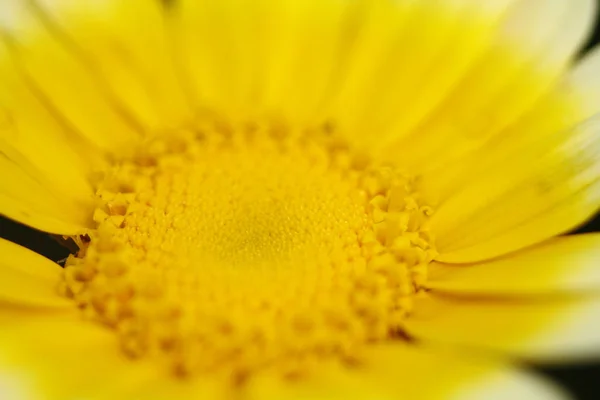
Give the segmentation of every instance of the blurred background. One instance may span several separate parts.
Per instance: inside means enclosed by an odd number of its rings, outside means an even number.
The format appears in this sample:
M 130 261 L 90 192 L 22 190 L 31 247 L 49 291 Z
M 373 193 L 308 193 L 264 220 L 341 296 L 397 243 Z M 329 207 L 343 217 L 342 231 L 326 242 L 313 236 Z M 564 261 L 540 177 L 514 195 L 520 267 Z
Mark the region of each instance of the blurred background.
M 568 389 L 576 400 L 600 400 L 600 361 L 594 363 L 560 366 L 532 366 L 544 375 L 549 377 Z M 55 261 L 63 260 L 69 254 L 69 250 L 63 247 L 48 235 L 6 219 L 0 216 L 0 237 L 7 239 L 26 247 Z M 593 220 L 572 233 L 600 232 L 600 212 Z M 583 50 L 582 55 L 595 45 L 600 44 L 600 20 L 594 32 L 587 45 Z M 598 0 L 600 10 L 600 0 Z M 600 269 L 600 259 L 598 265 Z

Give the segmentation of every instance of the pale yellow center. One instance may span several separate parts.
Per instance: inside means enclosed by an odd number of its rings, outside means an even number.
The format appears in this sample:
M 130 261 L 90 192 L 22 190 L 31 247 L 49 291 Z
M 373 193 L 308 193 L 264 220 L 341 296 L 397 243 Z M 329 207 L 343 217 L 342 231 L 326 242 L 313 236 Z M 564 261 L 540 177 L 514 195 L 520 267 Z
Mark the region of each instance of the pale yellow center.
M 224 374 L 238 381 L 259 368 L 277 366 L 285 376 L 295 376 L 323 357 L 335 357 L 343 361 L 355 359 L 363 346 L 374 341 L 393 340 L 401 330 L 402 321 L 426 276 L 426 266 L 435 255 L 426 225 L 431 209 L 419 195 L 417 182 L 391 168 L 372 164 L 365 155 L 356 154 L 339 140 L 330 127 L 297 129 L 273 123 L 258 123 L 235 126 L 206 122 L 191 129 L 161 136 L 139 146 L 132 155 L 115 161 L 113 166 L 99 182 L 97 192 L 100 204 L 93 217 L 99 226 L 85 238 L 78 238 L 82 250 L 68 261 L 65 271 L 64 294 L 73 298 L 90 318 L 96 319 L 115 330 L 126 353 L 134 357 L 157 357 L 181 377 L 193 374 Z

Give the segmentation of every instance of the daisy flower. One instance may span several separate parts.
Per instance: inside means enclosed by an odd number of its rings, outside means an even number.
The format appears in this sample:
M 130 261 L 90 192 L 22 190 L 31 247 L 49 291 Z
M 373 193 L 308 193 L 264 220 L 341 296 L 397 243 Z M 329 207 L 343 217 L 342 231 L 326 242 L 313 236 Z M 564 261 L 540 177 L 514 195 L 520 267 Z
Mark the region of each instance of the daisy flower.
M 564 392 L 518 365 L 526 362 L 558 362 L 600 356 L 600 234 L 557 236 L 589 220 L 600 204 L 600 56 L 597 48 L 575 64 L 573 60 L 595 21 L 594 0 L 3 0 L 0 9 L 0 173 L 0 212 L 13 220 L 74 241 L 79 249 L 61 266 L 9 241 L 0 241 L 0 388 L 4 399 L 545 399 L 562 399 Z

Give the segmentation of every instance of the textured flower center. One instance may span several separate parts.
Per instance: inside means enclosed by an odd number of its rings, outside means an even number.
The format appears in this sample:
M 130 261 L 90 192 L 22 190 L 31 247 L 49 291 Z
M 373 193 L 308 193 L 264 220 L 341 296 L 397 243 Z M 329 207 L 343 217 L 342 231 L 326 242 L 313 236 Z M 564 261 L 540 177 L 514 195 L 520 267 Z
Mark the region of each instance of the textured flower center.
M 354 153 L 327 127 L 296 129 L 272 123 L 234 126 L 209 122 L 185 131 L 161 136 L 140 145 L 130 156 L 119 158 L 98 183 L 99 206 L 94 215 L 98 227 L 79 241 L 82 250 L 67 262 L 63 287 L 65 295 L 73 298 L 89 318 L 100 321 L 118 333 L 123 350 L 133 357 L 159 357 L 178 375 L 221 373 L 238 380 L 259 368 L 277 366 L 285 376 L 300 374 L 323 357 L 335 357 L 343 361 L 354 360 L 364 345 L 374 341 L 391 340 L 401 332 L 402 322 L 426 276 L 426 266 L 435 255 L 426 225 L 431 209 L 419 196 L 418 181 L 388 167 L 373 165 L 366 156 Z

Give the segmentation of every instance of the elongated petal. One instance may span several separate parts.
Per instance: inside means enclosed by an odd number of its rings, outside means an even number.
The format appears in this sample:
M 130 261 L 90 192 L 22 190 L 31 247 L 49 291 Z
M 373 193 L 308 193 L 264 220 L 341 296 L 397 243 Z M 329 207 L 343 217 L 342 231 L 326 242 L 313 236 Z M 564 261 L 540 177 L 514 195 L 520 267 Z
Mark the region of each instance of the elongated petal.
M 0 261 L 0 308 L 3 300 L 18 305 L 32 305 L 40 307 L 74 307 L 71 303 L 64 299 L 60 298 L 56 290 L 57 285 L 60 279 L 61 267 L 41 255 L 6 240 L 0 238 L 0 253 L 2 257 Z
M 41 230 L 62 234 L 80 234 L 92 225 L 90 215 L 85 213 L 90 209 L 85 205 L 74 204 L 57 196 L 48 186 L 41 184 L 31 176 L 24 172 L 20 166 L 0 155 L 0 176 L 3 182 L 0 192 L 0 209 L 2 214 L 10 218 Z
M 465 265 L 434 263 L 430 266 L 427 286 L 435 290 L 460 294 L 501 295 L 512 296 L 554 294 L 562 292 L 576 292 L 591 291 L 600 292 L 600 234 L 587 234 L 554 238 L 534 247 L 494 260 Z
M 543 297 L 539 299 L 515 299 L 511 300 L 485 296 L 457 297 L 440 295 L 432 292 L 424 297 L 416 304 L 414 312 L 406 322 L 406 328 L 408 333 L 420 339 L 462 346 L 470 349 L 478 347 L 501 352 L 537 361 L 560 362 L 599 357 L 600 353 L 600 337 L 597 333 L 600 326 L 600 299 L 599 295 L 575 296 Z
M 506 16 L 492 38 L 488 40 L 480 56 L 468 64 L 469 68 L 456 78 L 457 82 L 446 91 L 438 91 L 439 100 L 431 102 L 430 109 L 410 126 L 402 123 L 407 117 L 398 117 L 391 136 L 395 141 L 385 144 L 384 154 L 391 160 L 411 169 L 425 173 L 436 168 L 447 168 L 449 164 L 463 163 L 463 155 L 471 152 L 496 135 L 504 136 L 501 132 L 523 116 L 551 91 L 558 79 L 566 70 L 593 26 L 596 2 L 591 0 L 561 0 L 548 3 L 543 0 L 517 1 L 509 9 Z M 436 80 L 437 76 L 444 75 L 448 65 L 453 66 L 457 64 L 454 46 L 449 46 L 444 58 L 440 59 L 434 69 L 427 74 L 427 80 Z M 410 91 L 411 102 L 418 104 L 422 96 L 420 86 L 418 91 Z M 564 106 L 559 115 L 567 114 L 571 111 Z M 409 110 L 402 109 L 401 115 L 407 114 Z
M 200 379 L 193 381 L 176 381 L 157 368 L 144 362 L 124 359 L 119 353 L 113 336 L 108 332 L 73 318 L 39 318 L 22 321 L 20 325 L 2 326 L 0 368 L 0 388 L 11 391 L 11 400 L 55 400 L 69 398 L 105 399 L 110 398 L 160 398 L 173 396 L 192 399 L 227 398 L 226 393 L 216 380 L 211 383 Z M 565 398 L 560 390 L 539 378 L 501 362 L 442 351 L 434 351 L 424 348 L 414 348 L 401 343 L 394 345 L 377 347 L 367 352 L 359 367 L 354 370 L 340 367 L 330 363 L 322 363 L 313 370 L 314 374 L 295 381 L 283 381 L 268 371 L 250 379 L 247 387 L 242 387 L 244 398 L 265 400 L 270 399 L 321 399 L 378 398 L 382 399 L 417 398 L 426 400 L 445 399 L 511 398 L 517 400 L 551 400 Z M 436 376 L 436 385 L 431 384 L 431 376 Z
M 157 130 L 178 127 L 190 120 L 190 110 L 185 93 L 187 84 L 178 73 L 169 38 L 166 29 L 163 2 L 158 1 L 136 0 L 123 1 L 35 0 L 34 7 L 39 19 L 44 19 L 53 32 L 75 51 L 92 64 L 114 98 L 138 121 L 148 130 Z
M 517 121 L 476 151 L 441 166 L 428 176 L 428 182 L 434 187 L 442 204 L 432 222 L 433 229 L 437 234 L 441 255 L 439 259 L 448 262 L 472 262 L 497 256 L 533 244 L 573 228 L 584 222 L 598 209 L 599 199 L 598 176 L 600 172 L 599 157 L 600 81 L 594 72 L 600 69 L 599 50 L 594 50 L 557 84 L 555 88 Z
M 0 389 L 4 383 L 6 390 L 11 390 L 14 400 L 51 400 L 84 398 L 89 399 L 134 398 L 130 392 L 157 378 L 157 366 L 149 366 L 142 362 L 134 363 L 121 355 L 115 335 L 107 329 L 96 325 L 90 321 L 83 321 L 76 312 L 69 315 L 48 315 L 33 317 L 24 314 L 19 318 L 13 315 L 10 322 L 0 323 Z M 4 309 L 0 308 L 0 321 L 3 321 Z
M 476 178 L 461 189 L 440 206 L 437 215 L 432 218 L 432 229 L 438 238 L 439 260 L 446 262 L 472 262 L 498 256 L 541 241 L 574 228 L 594 214 L 600 205 L 600 117 L 596 117 L 569 130 L 541 136 L 531 143 L 515 142 L 504 145 L 501 151 L 487 153 L 491 157 L 473 168 L 482 168 L 475 173 Z
M 266 374 L 250 381 L 249 399 L 271 400 L 280 399 L 406 399 L 441 400 L 454 399 L 458 400 L 471 399 L 556 399 L 565 398 L 560 390 L 541 379 L 500 362 L 473 357 L 463 354 L 440 351 L 398 343 L 393 345 L 378 346 L 366 351 L 364 358 L 355 369 L 345 369 L 331 363 L 321 363 L 313 369 L 314 374 L 306 379 L 289 382 L 281 382 Z
M 182 0 L 169 5 L 166 15 L 179 58 L 199 106 L 211 106 L 236 118 L 250 114 L 273 115 L 297 122 L 332 122 L 343 130 L 354 143 L 371 145 L 385 133 L 381 129 L 401 117 L 407 125 L 428 110 L 457 80 L 481 53 L 512 0 L 505 0 L 485 3 L 468 0 L 408 2 L 363 2 L 317 1 L 229 0 L 221 2 Z M 435 68 L 447 56 L 453 56 L 456 61 L 442 70 Z M 457 46 L 446 46 L 449 41 L 456 42 Z
M 0 152 L 37 180 L 42 182 L 63 195 L 65 199 L 84 200 L 89 198 L 91 191 L 86 175 L 90 171 L 91 159 L 99 156 L 94 154 L 92 148 L 73 132 L 65 122 L 58 119 L 45 98 L 28 83 L 27 79 L 11 59 L 10 51 L 6 45 L 0 41 L 0 113 L 2 121 L 0 125 Z
M 3 6 L 0 23 L 2 33 L 0 41 L 0 150 L 0 173 L 3 183 L 0 189 L 1 212 L 6 216 L 36 228 L 62 234 L 73 234 L 80 233 L 89 227 L 91 210 L 93 209 L 91 184 L 88 179 L 92 168 L 101 164 L 102 157 L 94 142 L 84 135 L 64 116 L 50 97 L 36 84 L 16 55 L 16 44 L 10 35 L 19 35 L 10 29 L 17 29 L 25 37 L 29 34 L 35 36 L 27 22 L 26 2 L 15 2 L 11 0 Z M 65 83 L 66 75 L 61 74 L 53 77 L 55 84 L 60 84 L 63 90 L 82 90 Z M 45 72 L 54 59 L 50 62 L 44 61 Z M 38 46 L 44 47 L 42 42 Z
M 7 0 L 4 4 L 0 16 L 0 40 L 8 49 L 12 60 L 28 80 L 30 84 L 45 100 L 47 104 L 59 118 L 67 123 L 84 138 L 102 149 L 113 149 L 138 137 L 143 127 L 120 101 L 109 89 L 96 70 L 96 66 L 72 45 L 70 41 L 54 29 L 48 21 L 40 17 L 31 1 Z
M 495 46 L 493 38 L 506 15 L 516 1 L 479 2 L 463 1 L 431 2 L 371 2 L 366 12 L 368 16 L 360 24 L 346 64 L 340 71 L 339 92 L 335 94 L 334 107 L 334 121 L 339 123 L 352 136 L 352 140 L 362 145 L 388 149 L 392 161 L 407 165 L 408 158 L 416 154 L 426 154 L 428 149 L 421 146 L 412 146 L 409 154 L 403 150 L 407 148 L 400 138 L 425 136 L 423 132 L 416 132 L 415 128 L 434 111 L 453 92 L 453 88 L 470 72 L 473 66 L 487 51 Z
M 181 64 L 185 79 L 191 90 L 197 107 L 207 107 L 234 119 L 258 115 L 285 117 L 293 121 L 314 120 L 337 69 L 343 61 L 342 55 L 352 39 L 347 34 L 352 28 L 351 13 L 355 7 L 348 2 L 308 0 L 304 1 L 242 0 L 209 1 L 180 0 L 167 7 L 165 13 L 176 53 L 176 58 Z

